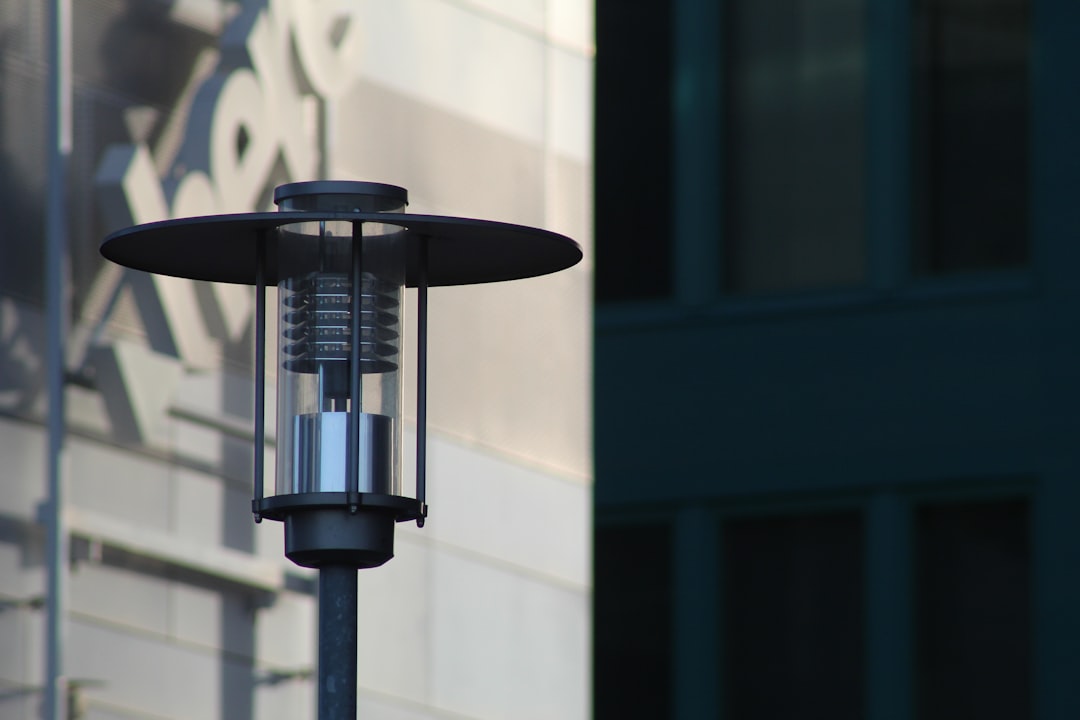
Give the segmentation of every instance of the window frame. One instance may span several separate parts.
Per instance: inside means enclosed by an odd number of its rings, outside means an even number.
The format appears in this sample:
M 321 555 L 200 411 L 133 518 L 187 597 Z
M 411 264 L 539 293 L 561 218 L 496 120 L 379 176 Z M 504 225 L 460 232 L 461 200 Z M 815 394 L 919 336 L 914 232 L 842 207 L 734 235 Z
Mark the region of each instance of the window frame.
M 1028 259 L 1024 266 L 920 276 L 913 266 L 912 218 L 913 208 L 913 44 L 914 23 L 909 0 L 883 0 L 867 5 L 866 158 L 865 235 L 866 283 L 855 287 L 800 290 L 741 295 L 726 293 L 720 285 L 723 235 L 724 163 L 724 93 L 705 90 L 720 87 L 723 70 L 723 7 L 729 0 L 707 3 L 673 0 L 672 185 L 672 293 L 667 298 L 596 302 L 596 324 L 602 329 L 635 325 L 713 322 L 856 308 L 879 304 L 921 305 L 974 297 L 1029 297 L 1040 292 L 1039 272 L 1041 256 L 1034 188 L 1038 181 L 1038 88 L 1035 63 L 1029 61 L 1028 184 Z M 1033 17 L 1030 27 L 1033 47 L 1039 27 Z M 716 237 L 718 242 L 701 243 L 701 236 Z

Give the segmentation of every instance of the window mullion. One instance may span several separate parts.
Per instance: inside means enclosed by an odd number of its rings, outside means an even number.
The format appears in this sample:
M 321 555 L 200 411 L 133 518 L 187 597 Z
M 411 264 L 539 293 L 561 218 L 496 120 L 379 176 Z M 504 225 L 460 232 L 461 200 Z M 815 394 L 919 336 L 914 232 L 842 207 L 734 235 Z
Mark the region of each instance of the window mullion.
M 692 0 L 674 0 L 672 10 L 672 177 L 670 206 L 673 210 L 672 226 L 676 298 L 682 305 L 695 306 L 712 302 L 718 294 L 718 274 L 721 209 L 721 141 L 723 136 L 720 111 L 721 31 L 722 0 L 703 2 Z
M 911 0 L 882 0 L 867 5 L 868 38 L 867 107 L 868 186 L 867 199 L 868 272 L 871 285 L 880 290 L 894 290 L 905 283 L 910 274 L 911 203 L 912 167 L 911 42 Z
M 907 501 L 894 493 L 883 492 L 874 496 L 869 503 L 865 526 L 867 551 L 865 556 L 867 621 L 866 636 L 867 720 L 908 720 L 912 719 L 913 661 L 912 623 L 913 611 L 912 594 L 910 509 Z

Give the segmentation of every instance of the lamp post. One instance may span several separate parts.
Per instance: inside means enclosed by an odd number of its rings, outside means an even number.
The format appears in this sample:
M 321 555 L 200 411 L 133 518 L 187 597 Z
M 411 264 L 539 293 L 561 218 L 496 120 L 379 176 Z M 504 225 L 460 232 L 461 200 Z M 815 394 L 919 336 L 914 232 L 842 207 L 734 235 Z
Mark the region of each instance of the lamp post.
M 556 272 L 576 264 L 583 256 L 578 245 L 567 237 L 537 228 L 464 218 L 406 214 L 407 192 L 402 187 L 368 182 L 316 181 L 280 185 L 273 195 L 279 211 L 175 219 L 127 228 L 108 235 L 100 249 L 105 258 L 137 270 L 199 280 L 252 284 L 256 286 L 254 483 L 252 507 L 256 523 L 265 518 L 284 522 L 286 556 L 297 564 L 319 569 L 319 642 L 318 691 L 320 720 L 356 718 L 357 569 L 380 566 L 393 556 L 394 524 L 413 520 L 422 527 L 426 516 L 426 340 L 428 287 L 506 281 Z M 404 494 L 401 481 L 403 288 L 417 287 L 417 430 L 415 495 Z M 277 422 L 277 463 L 272 494 L 264 487 L 266 285 L 278 285 Z

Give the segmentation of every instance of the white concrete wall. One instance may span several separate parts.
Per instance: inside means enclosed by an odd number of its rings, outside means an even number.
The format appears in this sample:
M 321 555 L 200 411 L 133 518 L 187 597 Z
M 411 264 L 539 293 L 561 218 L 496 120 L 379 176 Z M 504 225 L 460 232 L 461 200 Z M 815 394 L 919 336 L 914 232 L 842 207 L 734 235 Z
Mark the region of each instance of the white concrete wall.
M 585 1 L 373 0 L 351 3 L 364 36 L 362 66 L 352 91 L 328 108 L 327 177 L 391 182 L 410 189 L 411 209 L 531 224 L 564 233 L 586 246 L 586 261 L 569 272 L 513 284 L 431 291 L 429 524 L 399 526 L 395 560 L 360 577 L 360 717 L 390 718 L 586 718 L 590 714 L 591 332 L 591 5 Z M 122 443 L 101 392 L 70 386 L 67 485 L 73 551 L 65 663 L 91 720 L 146 718 L 294 718 L 314 716 L 315 624 L 311 572 L 291 566 L 282 556 L 282 526 L 271 521 L 253 527 L 250 514 L 250 441 L 220 429 L 250 425 L 247 381 L 240 367 L 216 359 L 212 368 L 185 369 L 165 397 L 153 436 Z M 16 389 L 0 384 L 0 718 L 39 718 L 43 668 L 44 543 L 37 510 L 45 495 L 45 445 L 39 372 L 43 350 L 39 309 L 9 303 L 0 308 L 0 369 L 28 368 L 28 378 Z M 126 291 L 103 337 L 147 346 L 133 294 Z M 175 366 L 141 363 L 126 381 L 151 398 Z M 82 356 L 72 352 L 72 369 L 81 369 Z M 297 675 L 274 683 L 275 673 Z
M 335 105 L 332 123 L 337 151 L 330 158 L 333 176 L 394 182 L 410 189 L 410 211 L 442 213 L 535 225 L 567 234 L 586 245 L 587 260 L 569 272 L 506 285 L 432 289 L 429 394 L 431 519 L 423 531 L 403 530 L 397 559 L 381 570 L 361 576 L 361 703 L 376 717 L 425 718 L 424 705 L 467 718 L 582 718 L 590 715 L 591 333 L 591 8 L 580 2 L 364 2 L 364 60 L 355 92 Z M 403 649 L 402 662 L 386 662 L 382 651 L 398 637 Z M 420 595 L 396 593 L 395 587 L 415 587 Z

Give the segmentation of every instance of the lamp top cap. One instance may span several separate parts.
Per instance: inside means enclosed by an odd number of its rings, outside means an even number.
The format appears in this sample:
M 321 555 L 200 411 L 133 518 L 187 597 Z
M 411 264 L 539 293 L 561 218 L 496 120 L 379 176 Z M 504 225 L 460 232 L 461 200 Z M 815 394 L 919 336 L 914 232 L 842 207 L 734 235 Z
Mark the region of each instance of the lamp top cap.
M 394 185 L 362 181 L 339 181 L 321 180 L 290 183 L 276 187 L 274 193 L 274 203 L 282 210 L 344 212 L 401 212 L 408 203 L 407 189 Z

